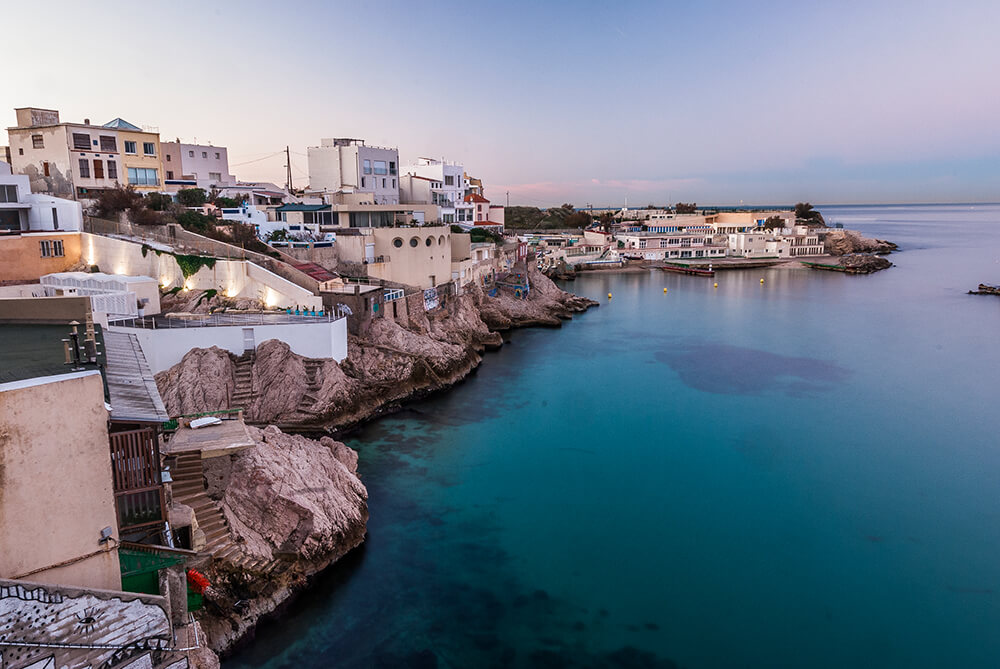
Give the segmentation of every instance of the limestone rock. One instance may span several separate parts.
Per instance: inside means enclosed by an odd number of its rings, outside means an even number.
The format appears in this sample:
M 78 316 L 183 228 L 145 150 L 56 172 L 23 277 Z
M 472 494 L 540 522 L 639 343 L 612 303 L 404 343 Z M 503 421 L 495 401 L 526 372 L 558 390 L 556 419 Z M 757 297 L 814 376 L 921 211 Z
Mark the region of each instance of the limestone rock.
M 156 375 L 157 385 L 168 412 L 173 416 L 204 411 L 229 408 L 235 385 L 235 368 L 233 359 L 229 352 L 214 346 L 207 349 L 196 348 L 188 352 L 177 365 Z
M 837 256 L 860 253 L 877 254 L 887 254 L 898 249 L 896 244 L 883 240 L 864 237 L 857 231 L 835 228 L 826 229 L 824 241 L 824 248 L 826 253 Z

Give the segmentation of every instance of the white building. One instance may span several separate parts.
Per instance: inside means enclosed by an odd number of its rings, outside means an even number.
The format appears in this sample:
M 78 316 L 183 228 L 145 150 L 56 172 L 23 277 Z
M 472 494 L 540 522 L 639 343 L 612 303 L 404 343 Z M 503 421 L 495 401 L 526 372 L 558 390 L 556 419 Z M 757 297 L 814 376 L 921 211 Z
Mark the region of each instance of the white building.
M 27 231 L 80 231 L 82 222 L 82 208 L 79 202 L 30 192 L 30 176 L 21 174 L 13 175 L 9 164 L 0 161 L 0 233 Z
M 419 158 L 416 163 L 405 166 L 400 188 L 400 200 L 405 203 L 438 205 L 441 221 L 447 224 L 473 221 L 473 205 L 464 201 L 466 186 L 463 165 L 428 158 Z
M 259 234 L 262 229 L 268 231 L 273 227 L 269 222 L 267 214 L 263 211 L 259 210 L 255 205 L 246 203 L 236 208 L 219 208 L 222 219 L 228 221 L 232 221 L 254 226 L 257 230 Z
M 170 192 L 186 188 L 202 188 L 207 191 L 213 188 L 222 188 L 236 185 L 237 179 L 229 172 L 228 153 L 227 148 L 208 145 L 188 144 L 177 141 L 160 143 L 163 158 L 164 182 L 165 189 Z
M 726 256 L 726 246 L 713 246 L 711 232 L 697 231 L 648 232 L 630 232 L 617 235 L 617 241 L 621 244 L 620 251 L 625 257 L 647 260 L 717 258 Z
M 398 149 L 369 146 L 362 139 L 342 138 L 323 138 L 319 147 L 308 147 L 309 193 L 326 193 L 347 192 L 371 194 L 371 204 L 400 204 L 399 196 Z
M 778 237 L 768 230 L 762 229 L 756 232 L 750 232 L 732 233 L 728 235 L 729 256 L 751 258 L 785 258 L 789 256 L 789 242 Z

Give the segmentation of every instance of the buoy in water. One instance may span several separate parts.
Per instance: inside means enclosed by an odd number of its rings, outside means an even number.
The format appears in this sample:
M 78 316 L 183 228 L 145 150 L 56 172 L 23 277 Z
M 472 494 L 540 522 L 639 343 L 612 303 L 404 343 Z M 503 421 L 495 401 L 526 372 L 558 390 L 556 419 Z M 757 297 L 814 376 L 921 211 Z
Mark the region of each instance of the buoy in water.
M 764 283 L 764 279 L 762 277 L 760 280 L 761 285 L 762 284 Z
M 612 293 L 609 292 L 608 295 L 608 299 L 611 299 L 612 297 Z
M 714 288 L 717 288 L 718 287 L 718 283 L 716 283 L 718 282 L 714 283 Z
M 663 288 L 663 292 L 665 295 L 668 291 L 668 289 L 667 288 Z

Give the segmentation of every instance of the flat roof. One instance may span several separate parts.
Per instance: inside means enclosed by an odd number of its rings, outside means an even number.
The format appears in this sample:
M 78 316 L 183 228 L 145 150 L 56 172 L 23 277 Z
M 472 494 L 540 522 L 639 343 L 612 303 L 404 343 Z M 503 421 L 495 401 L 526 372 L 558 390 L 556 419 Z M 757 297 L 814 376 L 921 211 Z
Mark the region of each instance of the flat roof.
M 0 325 L 0 383 L 6 383 L 41 377 L 46 377 L 68 373 L 72 371 L 71 365 L 65 364 L 65 359 L 63 339 L 69 338 L 71 326 L 67 324 L 32 324 L 10 323 Z M 95 324 L 95 336 L 98 343 L 98 351 L 103 351 L 101 326 Z M 99 365 L 86 363 L 79 366 L 87 370 L 97 370 Z M 85 327 L 82 323 L 78 328 L 81 338 L 85 333 Z

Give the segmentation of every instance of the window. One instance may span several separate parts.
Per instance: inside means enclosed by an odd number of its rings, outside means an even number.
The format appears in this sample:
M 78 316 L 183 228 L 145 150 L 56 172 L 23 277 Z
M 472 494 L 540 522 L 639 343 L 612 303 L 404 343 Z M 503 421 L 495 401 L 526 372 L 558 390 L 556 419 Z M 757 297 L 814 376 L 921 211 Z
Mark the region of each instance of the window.
M 171 162 L 171 155 L 169 154 L 168 153 L 165 157 L 166 162 Z
M 366 179 L 367 178 L 363 177 L 361 179 L 361 187 L 364 188 L 366 187 Z
M 453 186 L 454 184 L 454 176 L 452 175 L 447 175 L 444 177 L 444 181 L 445 185 Z
M 48 161 L 43 161 L 43 173 L 46 177 L 50 176 L 50 165 Z
M 72 135 L 73 145 L 74 149 L 81 150 L 86 150 L 91 147 L 89 134 L 83 133 L 73 133 Z
M 215 152 L 215 159 L 218 160 L 220 159 L 220 152 Z
M 128 167 L 128 182 L 132 185 L 146 185 L 153 186 L 158 185 L 157 170 L 148 168 L 136 168 Z
M 117 144 L 115 136 L 106 136 L 102 135 L 100 138 L 100 147 L 101 151 L 108 152 L 117 152 Z
M 384 177 L 382 180 L 382 187 L 385 188 L 386 186 L 386 180 Z
M 173 172 L 171 171 L 166 171 L 166 179 L 171 180 L 175 177 L 173 177 Z
M 400 238 L 394 238 L 393 243 L 394 247 L 399 248 L 401 248 L 403 244 L 403 240 Z
M 389 161 L 389 174 L 391 175 L 395 175 L 397 174 L 395 161 Z
M 7 203 L 14 203 L 18 202 L 17 185 L 0 185 L 0 202 Z
M 40 242 L 40 253 L 41 257 L 64 257 L 64 252 L 62 240 L 45 240 Z
M 104 179 L 103 161 L 94 159 L 93 163 L 94 179 Z
M 118 179 L 117 166 L 116 162 L 112 160 L 107 160 L 107 177 L 110 179 Z
M 392 188 L 396 189 L 396 180 L 394 177 L 392 180 Z
M 433 237 L 428 237 L 426 240 L 425 244 L 429 247 L 432 246 L 433 242 Z
M 212 180 L 217 181 L 221 181 L 221 173 L 217 172 L 210 172 L 209 175 L 209 179 Z
M 409 242 L 410 246 L 414 248 L 418 246 L 419 242 L 418 238 L 416 237 L 412 237 Z
M 32 147 L 36 149 L 44 148 L 44 140 L 42 135 L 38 134 L 31 135 L 32 143 Z
M 53 228 L 57 230 L 59 229 L 58 217 L 57 208 L 53 206 L 52 210 L 52 214 Z
M 202 157 L 203 159 L 207 159 L 207 152 L 202 151 Z
M 367 175 L 372 173 L 371 162 L 369 159 L 363 159 L 363 174 Z
M 388 169 L 386 161 L 382 161 L 376 160 L 374 163 L 374 171 L 376 175 L 384 175 L 388 174 Z
M 23 148 L 19 148 L 18 151 L 19 151 L 19 155 L 24 155 L 24 150 Z
M 79 159 L 79 176 L 82 178 L 90 178 L 90 172 L 89 161 L 86 159 Z
M 124 143 L 124 149 L 126 154 L 135 155 L 137 152 L 137 143 L 134 141 L 130 141 L 126 140 Z
M 194 152 L 195 151 L 191 150 L 187 153 L 189 153 L 189 157 L 194 157 Z
M 155 156 L 156 154 L 155 147 L 155 143 L 151 142 L 143 142 L 144 151 L 144 155 L 149 156 Z

